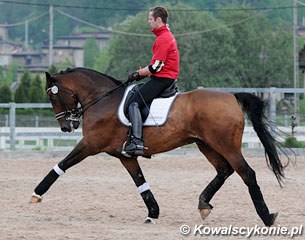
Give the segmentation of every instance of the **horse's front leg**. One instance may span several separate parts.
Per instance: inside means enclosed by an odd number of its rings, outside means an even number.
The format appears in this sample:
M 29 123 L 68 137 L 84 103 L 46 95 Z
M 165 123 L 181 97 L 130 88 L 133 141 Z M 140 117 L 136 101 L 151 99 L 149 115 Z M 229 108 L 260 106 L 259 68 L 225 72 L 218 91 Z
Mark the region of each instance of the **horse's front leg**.
M 141 195 L 143 199 L 148 210 L 148 216 L 145 220 L 145 223 L 155 223 L 155 219 L 157 219 L 159 215 L 159 208 L 158 204 L 150 190 L 149 184 L 146 181 L 139 165 L 137 159 L 132 159 L 120 158 L 120 159 L 122 163 L 129 173 L 134 181 L 138 189 L 138 191 Z
M 73 150 L 61 161 L 56 165 L 53 168 L 46 176 L 38 185 L 35 189 L 33 195 L 32 193 L 31 202 L 34 203 L 41 202 L 42 198 L 42 195 L 46 193 L 53 183 L 57 180 L 59 176 L 63 175 L 67 169 L 82 161 L 84 159 L 91 154 L 87 144 L 86 145 L 82 139 Z

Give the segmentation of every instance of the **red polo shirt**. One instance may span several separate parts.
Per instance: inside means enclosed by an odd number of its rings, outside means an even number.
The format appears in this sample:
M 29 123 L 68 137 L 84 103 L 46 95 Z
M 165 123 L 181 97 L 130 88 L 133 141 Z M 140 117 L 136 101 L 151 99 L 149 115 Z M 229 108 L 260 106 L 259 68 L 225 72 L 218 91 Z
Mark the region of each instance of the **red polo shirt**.
M 160 77 L 166 78 L 177 79 L 179 74 L 179 54 L 176 41 L 173 35 L 170 31 L 166 24 L 161 27 L 151 31 L 156 35 L 156 39 L 153 45 L 152 49 L 153 55 L 150 64 L 154 64 L 157 59 L 161 61 L 165 64 L 160 71 L 152 74 L 151 76 Z

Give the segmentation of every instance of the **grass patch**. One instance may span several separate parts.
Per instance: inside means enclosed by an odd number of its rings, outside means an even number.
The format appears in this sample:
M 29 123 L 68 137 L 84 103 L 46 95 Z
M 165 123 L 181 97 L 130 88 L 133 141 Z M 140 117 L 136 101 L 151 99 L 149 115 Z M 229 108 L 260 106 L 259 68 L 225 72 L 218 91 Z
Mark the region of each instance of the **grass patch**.
M 305 142 L 303 141 L 299 141 L 294 137 L 289 137 L 287 138 L 286 138 L 284 143 L 282 145 L 283 147 L 292 148 L 305 148 Z

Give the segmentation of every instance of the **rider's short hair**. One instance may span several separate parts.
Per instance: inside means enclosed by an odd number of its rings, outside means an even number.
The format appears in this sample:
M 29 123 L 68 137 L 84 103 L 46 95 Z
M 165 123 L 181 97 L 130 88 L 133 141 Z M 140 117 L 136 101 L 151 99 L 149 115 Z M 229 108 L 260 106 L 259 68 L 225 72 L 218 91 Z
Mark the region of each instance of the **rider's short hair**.
M 164 7 L 158 6 L 156 7 L 154 7 L 149 10 L 149 12 L 152 12 L 152 16 L 153 16 L 155 20 L 158 16 L 159 17 L 161 18 L 163 23 L 167 23 L 168 17 L 169 16 L 168 12 Z

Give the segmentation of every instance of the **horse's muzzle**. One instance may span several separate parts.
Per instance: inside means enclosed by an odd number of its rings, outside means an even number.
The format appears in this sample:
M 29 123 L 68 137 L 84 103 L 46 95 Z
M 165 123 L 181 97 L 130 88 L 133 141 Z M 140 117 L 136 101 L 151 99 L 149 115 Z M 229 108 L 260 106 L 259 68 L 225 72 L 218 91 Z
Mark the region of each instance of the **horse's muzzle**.
M 80 122 L 78 121 L 64 120 L 64 121 L 61 126 L 61 131 L 66 132 L 71 132 L 73 130 L 78 128 L 80 124 Z
M 72 125 L 74 129 L 77 129 L 79 126 L 80 125 L 80 121 L 72 121 Z
M 69 127 L 63 127 L 62 126 L 61 131 L 66 132 L 70 132 L 73 130 Z
M 64 120 L 62 124 L 61 125 L 61 131 L 66 132 L 71 132 L 72 130 L 71 125 L 71 121 L 69 120 L 70 121 Z

